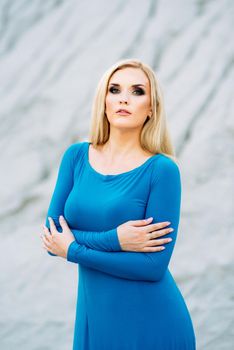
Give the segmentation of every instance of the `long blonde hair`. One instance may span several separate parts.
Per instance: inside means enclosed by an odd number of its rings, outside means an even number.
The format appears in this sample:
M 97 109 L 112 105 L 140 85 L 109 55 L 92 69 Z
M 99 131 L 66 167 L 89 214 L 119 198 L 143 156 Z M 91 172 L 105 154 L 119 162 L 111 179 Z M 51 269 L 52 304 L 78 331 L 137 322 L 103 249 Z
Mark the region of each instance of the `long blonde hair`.
M 165 112 L 163 94 L 157 78 L 151 67 L 137 59 L 125 59 L 120 61 L 119 61 L 110 67 L 102 76 L 97 86 L 92 107 L 90 132 L 89 133 L 89 140 L 94 147 L 101 144 L 105 144 L 109 138 L 110 128 L 109 122 L 105 114 L 105 102 L 109 81 L 111 77 L 116 71 L 127 67 L 140 68 L 145 73 L 148 78 L 150 83 L 152 116 L 146 120 L 141 131 L 140 140 L 142 149 L 146 150 L 154 154 L 162 153 L 176 162 L 178 161 L 175 154 L 167 124 Z

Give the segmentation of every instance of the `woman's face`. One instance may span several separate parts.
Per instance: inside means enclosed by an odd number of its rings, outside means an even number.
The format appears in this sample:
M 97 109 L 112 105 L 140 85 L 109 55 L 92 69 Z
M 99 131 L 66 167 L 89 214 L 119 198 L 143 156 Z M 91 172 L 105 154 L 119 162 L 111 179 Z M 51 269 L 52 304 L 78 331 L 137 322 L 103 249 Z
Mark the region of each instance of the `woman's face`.
M 126 67 L 115 72 L 110 79 L 106 96 L 106 108 L 105 110 L 107 118 L 111 125 L 115 127 L 122 127 L 133 128 L 142 127 L 148 115 L 151 115 L 151 109 L 150 86 L 149 81 L 146 75 L 142 70 L 138 68 Z M 129 114 L 118 112 L 119 109 L 124 109 L 131 113 Z

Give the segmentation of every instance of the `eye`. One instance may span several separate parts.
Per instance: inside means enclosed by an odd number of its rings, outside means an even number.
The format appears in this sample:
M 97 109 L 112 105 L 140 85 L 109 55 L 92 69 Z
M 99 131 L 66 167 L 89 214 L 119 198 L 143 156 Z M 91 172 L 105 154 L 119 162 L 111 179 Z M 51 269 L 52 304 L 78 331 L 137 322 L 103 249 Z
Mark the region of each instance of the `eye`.
M 133 93 L 137 95 L 141 95 L 145 94 L 144 90 L 140 88 L 138 88 L 134 90 L 133 89 Z M 114 87 L 110 87 L 109 89 L 109 93 L 110 92 L 114 94 L 120 90 Z
M 140 88 L 136 89 L 133 91 L 137 93 L 137 95 L 141 95 L 145 94 L 144 90 Z
M 111 93 L 115 93 L 115 90 L 119 90 L 118 89 L 114 87 L 110 87 L 109 90 Z

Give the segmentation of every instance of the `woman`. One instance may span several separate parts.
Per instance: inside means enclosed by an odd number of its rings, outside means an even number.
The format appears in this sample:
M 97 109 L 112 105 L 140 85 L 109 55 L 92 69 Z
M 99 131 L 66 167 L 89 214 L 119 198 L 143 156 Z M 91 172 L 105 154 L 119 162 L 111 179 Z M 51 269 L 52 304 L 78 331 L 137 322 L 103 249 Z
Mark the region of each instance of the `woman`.
M 138 60 L 129 59 L 118 62 L 105 73 L 98 86 L 93 106 L 90 142 L 78 142 L 70 145 L 63 155 L 56 184 L 49 208 L 44 228 L 43 247 L 50 254 L 62 257 L 68 261 L 79 264 L 79 274 L 78 295 L 73 350 L 195 350 L 195 334 L 187 306 L 168 268 L 176 240 L 180 214 L 181 190 L 180 171 L 175 159 L 166 122 L 162 93 L 155 75 L 151 68 Z

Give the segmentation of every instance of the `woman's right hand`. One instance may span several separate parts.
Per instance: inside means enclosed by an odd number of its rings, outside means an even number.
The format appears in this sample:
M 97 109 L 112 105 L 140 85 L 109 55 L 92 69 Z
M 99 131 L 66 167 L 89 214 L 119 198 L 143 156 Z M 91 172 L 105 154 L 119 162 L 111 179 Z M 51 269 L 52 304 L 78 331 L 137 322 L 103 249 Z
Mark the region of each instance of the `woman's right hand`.
M 127 251 L 148 252 L 152 252 L 161 251 L 166 248 L 161 245 L 171 241 L 171 238 L 155 239 L 154 238 L 160 237 L 173 231 L 173 228 L 166 228 L 171 222 L 162 222 L 148 225 L 152 220 L 152 218 L 147 220 L 131 220 L 126 222 L 122 224 L 117 227 L 117 231 L 118 237 L 122 250 Z

